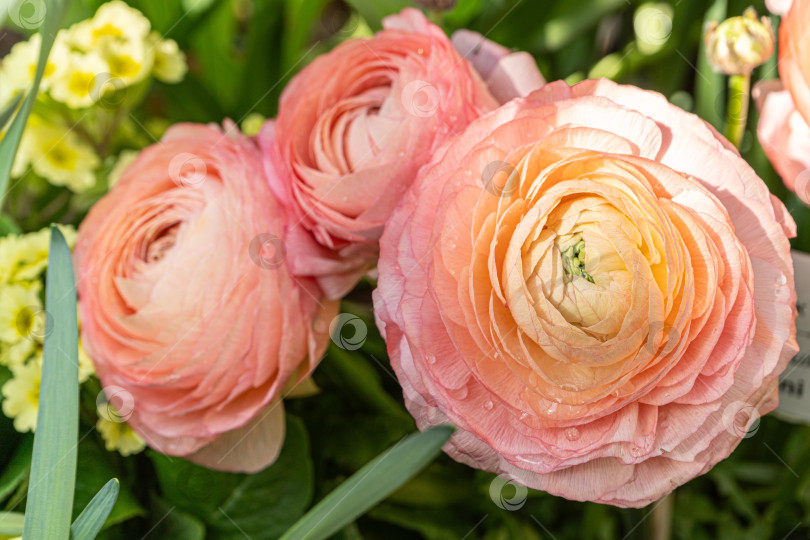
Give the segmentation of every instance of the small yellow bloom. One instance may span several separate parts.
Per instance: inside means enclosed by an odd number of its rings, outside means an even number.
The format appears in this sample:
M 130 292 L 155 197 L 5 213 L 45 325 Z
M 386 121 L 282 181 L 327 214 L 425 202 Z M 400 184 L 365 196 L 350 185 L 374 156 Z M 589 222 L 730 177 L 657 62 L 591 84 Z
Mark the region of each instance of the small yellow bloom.
M 9 284 L 0 286 L 0 340 L 8 344 L 15 344 L 24 339 L 35 340 L 40 340 L 44 335 L 45 328 L 43 327 L 45 319 L 42 312 L 42 305 L 39 297 L 41 290 L 41 282 L 35 281 L 28 285 L 18 284 Z
M 34 354 L 38 352 L 41 348 L 39 344 L 32 340 L 21 340 L 12 344 L 4 343 L 0 343 L 0 365 L 12 366 L 24 364 Z
M 8 100 L 20 91 L 26 91 L 32 83 L 35 75 L 41 42 L 40 34 L 35 34 L 29 40 L 16 43 L 8 54 L 3 58 L 0 73 L 3 83 L 3 94 Z M 40 91 L 47 91 L 55 79 L 59 77 L 67 56 L 67 49 L 61 31 L 57 36 L 47 61 L 40 87 Z M 0 106 L 5 106 L 6 102 L 0 102 Z
M 109 89 L 105 88 L 106 91 L 113 91 L 139 82 L 147 77 L 152 70 L 155 56 L 155 52 L 144 40 L 134 41 L 120 41 L 116 40 L 108 43 L 98 50 L 109 67 L 108 73 L 112 83 L 108 83 Z
M 139 153 L 138 151 L 126 149 L 126 150 L 121 151 L 116 162 L 108 174 L 108 186 L 111 187 L 116 184 L 124 172 L 137 157 Z
M 66 56 L 65 67 L 54 80 L 50 89 L 50 94 L 53 99 L 75 109 L 86 108 L 91 106 L 101 98 L 106 89 L 104 84 L 110 77 L 110 67 L 104 59 L 94 52 L 87 53 L 71 52 Z
M 101 4 L 93 18 L 73 25 L 69 30 L 71 44 L 76 48 L 87 51 L 103 46 L 112 41 L 144 41 L 148 36 L 151 26 L 149 20 L 139 11 L 118 0 Z
M 35 431 L 37 422 L 38 404 L 41 380 L 41 363 L 35 359 L 25 364 L 11 367 L 12 377 L 0 389 L 3 396 L 2 409 L 6 416 L 13 419 L 14 428 L 19 432 Z
M 117 422 L 107 419 L 105 414 L 99 412 L 99 417 L 96 424 L 96 428 L 104 440 L 107 451 L 117 451 L 123 456 L 127 456 L 141 452 L 145 447 L 145 443 L 132 429 L 126 422 Z
M 185 54 L 179 48 L 177 43 L 171 39 L 160 39 L 160 36 L 154 32 L 149 36 L 154 45 L 154 64 L 152 70 L 153 75 L 159 80 L 166 83 L 176 83 L 181 81 L 185 75 L 188 69 Z
M 46 268 L 50 238 L 50 228 L 44 228 L 39 231 L 22 235 L 10 235 L 0 238 L 0 284 L 36 280 Z M 58 225 L 69 247 L 75 245 L 76 229 L 69 225 Z
M 76 193 L 94 186 L 95 181 L 94 169 L 100 164 L 100 159 L 91 147 L 83 141 L 72 131 L 62 126 L 46 123 L 36 117 L 32 117 L 27 126 L 20 145 L 20 152 L 26 159 L 36 174 L 44 178 L 54 185 L 67 187 Z

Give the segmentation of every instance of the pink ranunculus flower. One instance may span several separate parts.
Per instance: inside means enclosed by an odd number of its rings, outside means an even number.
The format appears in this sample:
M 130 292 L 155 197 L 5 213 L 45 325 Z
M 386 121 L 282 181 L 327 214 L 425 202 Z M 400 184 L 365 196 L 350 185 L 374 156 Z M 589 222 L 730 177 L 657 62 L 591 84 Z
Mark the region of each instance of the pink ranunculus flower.
M 420 168 L 446 138 L 462 129 L 473 119 L 499 105 L 482 80 L 453 47 L 449 39 L 418 10 L 408 8 L 383 20 L 383 30 L 370 39 L 351 39 L 313 61 L 291 80 L 281 97 L 277 122 L 266 125 L 258 137 L 269 169 L 277 170 L 270 185 L 281 201 L 291 208 L 299 223 L 289 231 L 299 249 L 288 251 L 289 260 L 296 274 L 316 277 L 331 298 L 343 297 L 376 262 L 383 225 Z
M 262 469 L 276 459 L 284 439 L 283 394 L 311 373 L 329 342 L 328 325 L 338 306 L 320 299 L 322 294 L 313 280 L 293 278 L 285 265 L 284 254 L 290 246 L 280 241 L 289 217 L 268 188 L 259 149 L 229 122 L 224 131 L 215 126 L 181 124 L 171 127 L 160 142 L 142 151 L 110 192 L 94 205 L 80 227 L 75 250 L 84 345 L 114 407 L 125 406 L 122 415 L 151 448 L 217 469 L 248 472 Z
M 731 145 L 702 120 L 668 103 L 662 95 L 602 80 L 589 80 L 572 87 L 558 81 L 480 118 L 446 144 L 424 168 L 386 226 L 381 242 L 378 286 L 374 294 L 375 311 L 408 406 L 421 429 L 449 422 L 459 427 L 444 450 L 459 461 L 568 498 L 632 507 L 644 506 L 723 460 L 746 434 L 748 427 L 777 403 L 778 376 L 797 349 L 795 339 L 796 298 L 788 237 L 795 234 L 795 225 L 784 208 Z
M 796 108 L 791 96 L 779 80 L 769 80 L 757 83 L 754 88 L 753 95 L 760 113 L 757 131 L 758 138 L 768 158 L 789 189 L 795 192 L 805 204 L 810 205 L 810 128 Z
M 778 68 L 781 79 L 793 98 L 794 103 L 806 122 L 810 125 L 810 38 L 808 32 L 807 25 L 810 20 L 810 0 L 794 0 L 790 6 L 789 10 L 782 20 L 779 29 L 779 57 Z

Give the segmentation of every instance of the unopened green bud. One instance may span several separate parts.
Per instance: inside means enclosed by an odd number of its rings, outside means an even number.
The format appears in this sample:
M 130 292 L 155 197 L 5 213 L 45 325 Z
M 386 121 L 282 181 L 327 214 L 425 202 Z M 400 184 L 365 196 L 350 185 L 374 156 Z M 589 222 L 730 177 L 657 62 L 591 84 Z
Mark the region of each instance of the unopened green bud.
M 748 75 L 755 68 L 767 61 L 773 55 L 775 43 L 773 28 L 770 21 L 767 17 L 758 18 L 755 10 L 749 7 L 742 16 L 732 17 L 719 23 L 711 23 L 705 35 L 707 55 L 710 63 L 715 71 L 731 75 Z

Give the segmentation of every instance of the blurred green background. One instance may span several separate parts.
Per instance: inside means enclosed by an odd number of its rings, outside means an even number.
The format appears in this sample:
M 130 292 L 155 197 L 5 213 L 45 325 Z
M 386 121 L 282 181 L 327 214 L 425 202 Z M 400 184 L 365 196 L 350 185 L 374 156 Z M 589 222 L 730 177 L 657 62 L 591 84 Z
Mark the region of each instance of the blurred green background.
M 370 333 L 361 350 L 349 352 L 333 347 L 314 376 L 321 394 L 289 402 L 288 437 L 280 462 L 254 477 L 217 473 L 150 452 L 126 459 L 105 451 L 90 421 L 81 430 L 77 509 L 112 475 L 121 478 L 122 494 L 102 538 L 251 539 L 274 538 L 315 502 L 359 467 L 416 427 L 402 405 L 401 395 L 368 307 L 369 288 L 361 286 L 345 303 L 344 309 L 365 319 Z M 143 104 L 133 114 L 144 145 L 152 142 L 168 124 L 181 121 L 218 122 L 227 117 L 240 122 L 252 112 L 272 117 L 285 82 L 312 59 L 352 35 L 367 35 L 380 26 L 380 17 L 410 4 L 397 0 L 130 0 L 165 37 L 174 38 L 188 55 L 189 75 L 178 85 L 154 84 Z M 547 80 L 575 82 L 588 77 L 605 77 L 661 92 L 675 103 L 721 128 L 726 106 L 725 78 L 711 72 L 700 52 L 704 20 L 739 14 L 753 2 L 689 0 L 650 2 L 623 0 L 460 0 L 452 10 L 429 15 L 449 33 L 458 28 L 471 28 L 506 46 L 531 52 Z M 523 507 L 510 512 L 489 495 L 493 475 L 475 471 L 444 456 L 413 481 L 338 536 L 344 540 L 424 538 L 434 540 L 630 539 L 651 537 L 651 508 L 630 510 L 573 502 L 531 490 Z M 731 456 L 707 474 L 678 489 L 672 499 L 671 537 L 678 539 L 778 539 L 810 537 L 810 428 L 768 416 Z M 24 496 L 24 455 L 30 452 L 30 436 L 16 433 L 7 419 L 0 416 L 0 502 L 8 509 Z M 803 233 L 793 246 L 810 252 L 810 212 L 783 187 L 755 139 L 756 114 L 753 110 L 741 151 L 774 193 L 784 200 Z M 91 16 L 101 1 L 73 0 L 65 25 Z M 754 79 L 777 77 L 774 59 L 754 72 Z M 86 407 L 93 411 L 96 388 L 82 391 Z M 13 43 L 14 31 L 4 31 L 0 55 Z M 38 216 L 30 214 L 27 228 L 42 225 Z M 514 494 L 508 485 L 501 495 L 507 502 Z M 759 13 L 766 12 L 762 0 L 752 3 Z

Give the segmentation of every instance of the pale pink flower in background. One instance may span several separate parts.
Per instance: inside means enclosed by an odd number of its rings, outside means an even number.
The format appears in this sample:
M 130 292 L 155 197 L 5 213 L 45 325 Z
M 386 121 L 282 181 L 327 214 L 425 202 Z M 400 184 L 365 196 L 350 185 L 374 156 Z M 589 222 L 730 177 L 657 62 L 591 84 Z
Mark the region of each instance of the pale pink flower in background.
M 153 449 L 216 469 L 253 472 L 275 461 L 283 443 L 285 419 L 281 398 L 294 384 L 307 378 L 320 359 L 329 340 L 328 325 L 338 308 L 335 302 L 326 302 L 313 280 L 292 277 L 283 260 L 289 241 L 280 241 L 290 218 L 269 189 L 258 148 L 230 123 L 224 131 L 215 126 L 180 124 L 171 127 L 160 142 L 142 151 L 107 195 L 94 205 L 80 227 L 75 250 L 84 347 L 91 358 L 113 408 Z
M 765 0 L 766 5 L 769 11 L 775 14 L 784 16 L 789 10 L 794 0 Z
M 444 450 L 456 460 L 568 498 L 631 507 L 643 506 L 709 469 L 732 452 L 752 424 L 778 404 L 778 376 L 795 352 L 796 298 L 788 237 L 795 235 L 795 225 L 785 209 L 733 147 L 704 121 L 668 103 L 661 94 L 593 79 L 571 87 L 558 81 L 480 118 L 446 144 L 423 169 L 386 226 L 381 242 L 378 286 L 374 293 L 375 313 L 409 409 L 421 429 L 449 422 L 459 427 Z
M 315 60 L 292 79 L 282 94 L 277 122 L 266 125 L 258 137 L 270 173 L 272 189 L 300 223 L 288 231 L 297 249 L 287 250 L 292 269 L 299 275 L 316 277 L 330 298 L 342 297 L 377 263 L 378 243 L 385 222 L 421 166 L 447 137 L 457 132 L 482 113 L 494 109 L 499 104 L 467 61 L 462 59 L 440 28 L 430 23 L 420 11 L 410 8 L 384 19 L 383 30 L 370 39 L 350 39 Z
M 779 28 L 779 55 L 778 70 L 785 87 L 789 91 L 798 110 L 806 122 L 810 125 L 810 28 L 807 24 L 810 20 L 810 0 L 795 0 L 787 13 L 782 19 Z
M 758 139 L 770 161 L 789 189 L 795 192 L 805 204 L 810 205 L 810 128 L 796 108 L 791 96 L 779 80 L 770 80 L 756 83 L 753 93 L 760 115 L 757 130 Z
M 540 72 L 532 55 L 523 51 L 514 52 L 503 46 L 487 39 L 477 32 L 463 29 L 454 32 L 451 39 L 455 48 L 464 58 L 468 60 L 486 83 L 491 93 L 500 103 L 504 103 L 516 97 L 523 97 L 545 85 L 545 80 Z

